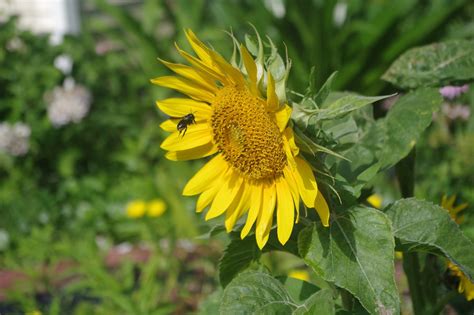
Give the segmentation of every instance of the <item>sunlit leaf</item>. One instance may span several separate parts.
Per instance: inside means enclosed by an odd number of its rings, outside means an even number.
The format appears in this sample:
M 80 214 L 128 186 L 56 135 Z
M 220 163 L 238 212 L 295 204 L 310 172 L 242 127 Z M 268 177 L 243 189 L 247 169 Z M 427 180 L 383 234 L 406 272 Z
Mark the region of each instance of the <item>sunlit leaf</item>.
M 330 290 L 321 290 L 320 292 L 318 287 L 304 281 L 288 278 L 276 279 L 267 273 L 260 271 L 245 271 L 237 276 L 225 289 L 221 299 L 220 314 L 307 314 L 334 314 L 334 306 L 333 297 Z
M 222 287 L 225 287 L 237 274 L 245 269 L 254 261 L 260 258 L 261 252 L 256 245 L 256 241 L 254 237 L 248 237 L 242 240 L 240 238 L 232 240 L 226 249 L 219 263 L 219 279 Z
M 383 76 L 382 78 L 387 81 L 402 88 L 417 88 L 423 86 L 439 86 L 467 81 L 474 79 L 474 41 L 470 40 L 454 40 L 441 43 L 437 43 L 412 49 L 405 53 L 395 61 Z
M 437 110 L 442 103 L 442 99 L 437 89 L 431 88 L 422 88 L 408 93 L 400 98 L 391 109 L 382 122 L 384 125 L 382 129 L 385 134 L 384 146 L 379 158 L 384 167 L 392 166 L 406 156 L 411 150 L 422 133 L 431 124 L 433 112 Z
M 395 237 L 408 244 L 415 250 L 429 251 L 436 254 L 441 254 L 448 258 L 461 268 L 463 272 L 472 279 L 474 279 L 474 245 L 462 232 L 457 225 L 450 217 L 446 210 L 429 202 L 411 198 L 400 200 L 389 206 L 385 211 L 392 222 Z
M 327 281 L 332 282 L 352 293 L 371 314 L 397 314 L 399 310 L 399 299 L 394 277 L 394 241 L 389 219 L 381 212 L 371 208 L 355 206 L 341 214 L 333 214 L 333 219 L 329 228 L 325 228 L 319 223 L 305 229 L 300 233 L 298 242 L 301 255 L 309 266 L 320 276 Z

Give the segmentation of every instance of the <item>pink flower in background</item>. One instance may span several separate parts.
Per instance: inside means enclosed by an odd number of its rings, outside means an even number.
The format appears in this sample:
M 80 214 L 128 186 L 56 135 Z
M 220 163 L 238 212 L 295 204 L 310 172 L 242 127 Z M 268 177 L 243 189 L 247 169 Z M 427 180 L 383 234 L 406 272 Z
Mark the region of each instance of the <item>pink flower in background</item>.
M 451 100 L 468 91 L 469 87 L 466 83 L 465 85 L 461 86 L 445 86 L 441 88 L 439 90 L 442 96 L 447 99 Z

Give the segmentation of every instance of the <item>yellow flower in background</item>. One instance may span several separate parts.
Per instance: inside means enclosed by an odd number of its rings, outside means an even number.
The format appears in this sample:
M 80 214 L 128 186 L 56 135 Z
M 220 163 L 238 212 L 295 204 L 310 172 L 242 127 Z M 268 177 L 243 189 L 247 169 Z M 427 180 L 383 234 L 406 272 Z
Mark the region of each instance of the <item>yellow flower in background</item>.
M 135 200 L 128 203 L 126 209 L 126 215 L 130 218 L 139 218 L 144 216 L 146 211 L 146 205 L 145 201 L 141 200 Z
M 38 310 L 33 310 L 35 311 L 27 312 L 26 315 L 42 315 L 42 312 Z
M 150 217 L 158 217 L 162 215 L 165 211 L 166 209 L 166 205 L 164 201 L 160 199 L 154 199 L 147 203 L 147 215 Z
M 474 299 L 474 283 L 470 281 L 468 277 L 459 269 L 459 267 L 452 263 L 453 262 L 448 261 L 448 268 L 451 272 L 451 274 L 459 278 L 458 292 L 460 293 L 464 293 L 465 296 L 468 301 L 470 301 Z
M 309 281 L 310 277 L 308 272 L 304 270 L 293 270 L 289 272 L 288 277 L 305 281 Z
M 461 224 L 464 220 L 464 215 L 459 215 L 459 211 L 460 212 L 468 207 L 468 203 L 463 203 L 455 207 L 454 203 L 456 199 L 456 195 L 453 195 L 448 198 L 447 195 L 443 195 L 441 203 L 441 207 L 445 208 L 449 213 L 451 217 L 457 224 Z
M 241 238 L 246 237 L 254 225 L 257 244 L 262 249 L 266 243 L 276 213 L 277 233 L 280 243 L 285 244 L 291 235 L 294 224 L 298 222 L 300 198 L 307 207 L 316 209 L 324 226 L 329 226 L 329 209 L 324 197 L 320 192 L 310 165 L 299 154 L 299 149 L 296 145 L 292 129 L 288 125 L 292 109 L 285 104 L 280 89 L 276 89 L 275 81 L 270 71 L 264 71 L 263 62 L 255 61 L 244 45 L 239 48 L 244 70 L 234 67 L 219 54 L 202 43 L 190 29 L 185 35 L 197 56 L 193 56 L 177 47 L 178 51 L 192 66 L 161 61 L 178 75 L 154 78 L 151 83 L 177 90 L 189 98 L 170 98 L 156 103 L 159 109 L 172 118 L 181 117 L 180 121 L 170 119 L 161 124 L 162 129 L 171 133 L 160 146 L 167 151 L 166 158 L 173 160 L 190 160 L 215 155 L 205 166 L 194 175 L 184 188 L 183 194 L 187 196 L 199 195 L 195 211 L 200 212 L 209 206 L 205 219 L 208 220 L 225 214 L 225 225 L 228 232 L 232 230 L 238 219 L 246 215 L 246 222 L 241 232 Z
M 378 194 L 373 194 L 367 198 L 367 202 L 374 207 L 378 209 L 379 209 L 382 207 L 383 201 L 382 197 Z

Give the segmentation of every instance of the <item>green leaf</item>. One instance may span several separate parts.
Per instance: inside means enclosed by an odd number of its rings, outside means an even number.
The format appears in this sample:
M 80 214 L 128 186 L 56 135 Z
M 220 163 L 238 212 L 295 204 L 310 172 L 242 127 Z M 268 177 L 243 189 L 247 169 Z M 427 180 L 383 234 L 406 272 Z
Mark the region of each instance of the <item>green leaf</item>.
M 342 187 L 356 197 L 358 197 L 363 187 L 378 173 L 381 168 L 381 164 L 378 156 L 382 150 L 385 139 L 384 124 L 380 121 L 376 123 L 370 123 L 366 126 L 367 131 L 361 130 L 357 138 L 358 141 L 346 151 L 341 152 L 347 160 L 336 160 L 337 164 L 336 175 L 336 179 Z
M 219 288 L 219 289 L 215 291 L 211 294 L 203 301 L 200 303 L 199 308 L 198 314 L 201 315 L 217 315 L 219 314 L 219 310 L 221 299 L 223 294 L 223 290 Z
M 298 241 L 300 253 L 304 260 L 320 276 L 327 281 L 332 282 L 352 293 L 371 314 L 399 314 L 399 299 L 394 277 L 394 242 L 390 222 L 386 215 L 374 209 L 360 206 L 355 206 L 341 214 L 332 214 L 333 219 L 329 228 L 325 228 L 319 223 L 305 229 L 300 233 Z
M 412 49 L 403 54 L 394 62 L 382 77 L 382 79 L 402 88 L 417 88 L 423 86 L 439 86 L 466 81 L 474 80 L 474 41 L 470 40 L 454 40 L 441 43 L 437 43 Z
M 317 103 L 320 107 L 322 105 L 329 95 L 331 91 L 332 84 L 337 74 L 337 72 L 333 72 L 329 78 L 328 78 L 314 98 L 316 105 Z
M 289 293 L 293 300 L 299 303 L 303 303 L 306 300 L 313 294 L 319 290 L 318 287 L 306 281 L 301 280 L 285 276 L 276 278 L 282 283 Z
M 364 96 L 353 93 L 344 93 L 323 108 L 317 108 L 315 103 L 312 107 L 308 107 L 309 102 L 306 101 L 305 104 L 301 105 L 296 103 L 293 106 L 292 118 L 298 126 L 305 130 L 310 126 L 314 126 L 321 121 L 335 119 L 380 100 L 390 97 L 394 95 L 379 96 L 373 97 Z M 327 94 L 325 98 L 329 98 Z
M 331 291 L 327 289 L 319 291 L 319 288 L 307 282 L 296 279 L 284 277 L 277 279 L 267 273 L 260 271 L 247 271 L 240 274 L 227 286 L 221 298 L 220 314 L 291 314 L 334 314 L 334 303 Z
M 379 159 L 384 167 L 388 167 L 394 165 L 409 153 L 422 133 L 431 124 L 433 112 L 437 110 L 442 103 L 442 99 L 437 89 L 431 88 L 422 88 L 408 93 L 400 98 L 395 104 L 382 122 L 384 124 L 378 132 L 385 132 L 385 140 L 381 154 Z
M 232 240 L 226 249 L 219 263 L 219 279 L 222 287 L 226 287 L 229 282 L 240 272 L 247 268 L 252 262 L 259 259 L 262 253 L 256 245 L 255 237 L 248 237 L 243 240 L 237 239 Z
M 386 98 L 394 96 L 396 94 L 382 96 L 378 96 L 372 97 L 355 94 L 350 94 L 340 98 L 333 102 L 328 106 L 317 111 L 316 115 L 316 119 L 319 120 L 333 119 L 344 115 L 348 113 L 361 108 L 365 106 Z
M 437 254 L 441 253 L 459 267 L 471 280 L 474 279 L 474 245 L 462 232 L 457 225 L 450 217 L 446 210 L 429 202 L 411 198 L 400 200 L 389 206 L 385 211 L 392 222 L 395 237 L 411 245 L 414 250 L 422 249 L 429 250 L 433 253 Z
M 220 308 L 220 314 L 290 314 L 295 310 L 297 306 L 281 283 L 270 275 L 262 272 L 245 272 L 238 275 L 226 288 L 222 297 Z
M 226 229 L 224 225 L 216 225 L 212 227 L 211 228 L 208 232 L 207 232 L 196 237 L 196 239 L 203 240 L 208 240 L 226 231 Z
M 319 291 L 314 294 L 309 298 L 293 312 L 294 315 L 317 314 L 321 314 L 328 315 L 335 314 L 334 302 L 331 290 L 327 289 Z
M 360 119 L 356 126 L 357 132 L 352 131 L 350 125 L 338 124 L 331 126 L 328 122 L 323 125 L 333 137 L 339 137 L 336 141 L 341 142 L 339 134 L 330 131 L 335 129 L 340 130 L 348 129 L 347 137 L 356 139 L 350 147 L 344 150 L 336 148 L 334 150 L 344 156 L 347 160 L 332 160 L 336 165 L 336 179 L 342 187 L 356 197 L 360 195 L 360 190 L 369 183 L 379 171 L 394 165 L 409 153 L 422 133 L 430 124 L 432 120 L 432 113 L 437 110 L 443 101 L 437 89 L 431 88 L 421 88 L 406 94 L 397 101 L 385 118 L 373 122 L 369 119 Z

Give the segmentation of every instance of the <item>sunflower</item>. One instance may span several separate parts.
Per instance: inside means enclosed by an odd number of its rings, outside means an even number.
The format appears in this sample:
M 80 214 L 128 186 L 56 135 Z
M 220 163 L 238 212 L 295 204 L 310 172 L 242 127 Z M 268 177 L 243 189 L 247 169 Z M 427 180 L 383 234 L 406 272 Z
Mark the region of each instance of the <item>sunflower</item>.
M 242 239 L 248 235 L 254 225 L 256 241 L 260 249 L 264 248 L 276 215 L 277 235 L 281 244 L 285 244 L 290 237 L 294 224 L 298 222 L 300 198 L 306 207 L 316 209 L 324 226 L 329 226 L 329 207 L 320 191 L 309 163 L 302 158 L 296 145 L 293 132 L 289 124 L 291 109 L 287 104 L 271 73 L 259 57 L 256 61 L 244 45 L 238 43 L 242 66 L 233 65 L 216 52 L 201 42 L 191 30 L 186 30 L 186 36 L 196 56 L 191 55 L 176 46 L 179 53 L 190 65 L 177 64 L 159 60 L 178 76 L 163 76 L 151 80 L 154 84 L 173 89 L 187 96 L 183 98 L 170 98 L 157 102 L 158 108 L 171 118 L 160 125 L 163 129 L 171 133 L 160 146 L 167 152 L 165 156 L 171 160 L 192 160 L 214 155 L 189 181 L 184 188 L 183 196 L 199 195 L 195 211 L 200 212 L 207 208 L 206 221 L 225 214 L 225 227 L 229 233 L 238 220 L 246 215 L 245 223 L 240 234 Z M 187 123 L 185 135 L 177 128 L 176 117 L 184 117 L 190 114 L 195 118 Z
M 458 292 L 464 294 L 467 300 L 470 301 L 474 299 L 474 283 L 461 271 L 459 267 L 450 261 L 447 261 L 447 268 L 449 269 L 451 274 L 459 279 Z M 460 212 L 468 207 L 468 203 L 463 203 L 457 206 L 454 205 L 456 198 L 456 194 L 449 197 L 447 195 L 443 195 L 441 202 L 441 206 L 446 209 L 451 217 L 457 224 L 461 224 L 464 220 L 464 216 L 459 214 Z
M 468 207 L 468 203 L 463 203 L 457 206 L 453 206 L 456 199 L 456 195 L 453 195 L 448 198 L 447 195 L 443 195 L 442 198 L 441 203 L 441 207 L 442 207 L 447 210 L 452 219 L 458 224 L 461 224 L 464 220 L 464 215 L 459 215 L 460 212 Z
M 449 261 L 448 260 L 447 266 L 450 271 L 451 274 L 456 277 L 459 278 L 458 291 L 460 293 L 464 293 L 465 297 L 468 301 L 474 300 L 474 283 L 470 281 L 470 279 L 453 263 Z

